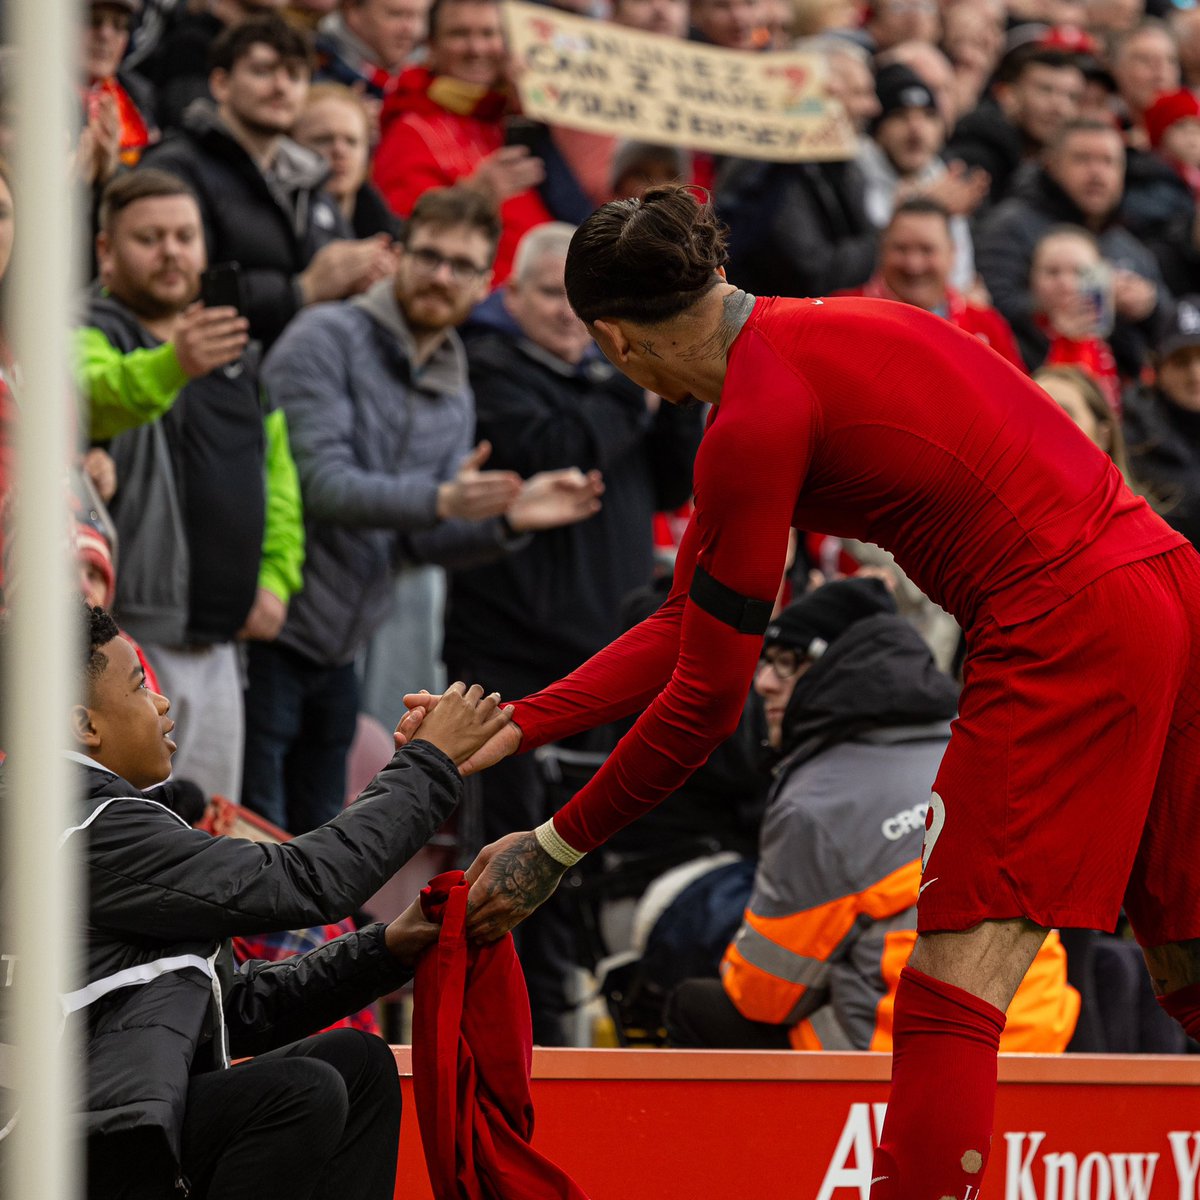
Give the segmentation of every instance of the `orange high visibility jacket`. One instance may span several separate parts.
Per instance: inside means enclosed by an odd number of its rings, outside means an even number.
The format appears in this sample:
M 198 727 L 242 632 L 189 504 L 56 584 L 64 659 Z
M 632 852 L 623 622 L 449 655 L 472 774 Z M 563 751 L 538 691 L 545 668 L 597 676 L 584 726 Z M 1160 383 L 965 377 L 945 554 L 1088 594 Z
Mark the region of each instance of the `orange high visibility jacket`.
M 721 967 L 725 990 L 741 1013 L 751 1020 L 788 1025 L 796 1049 L 891 1050 L 894 991 L 916 938 L 916 915 L 924 824 L 930 786 L 947 741 L 948 729 L 941 728 L 880 729 L 839 744 L 795 765 L 781 764 L 763 823 L 754 890 L 740 930 L 726 951 Z M 1051 932 L 1010 1006 L 1001 1051 L 1061 1053 L 1074 1031 L 1081 999 L 1066 981 L 1066 956 L 1057 934 Z

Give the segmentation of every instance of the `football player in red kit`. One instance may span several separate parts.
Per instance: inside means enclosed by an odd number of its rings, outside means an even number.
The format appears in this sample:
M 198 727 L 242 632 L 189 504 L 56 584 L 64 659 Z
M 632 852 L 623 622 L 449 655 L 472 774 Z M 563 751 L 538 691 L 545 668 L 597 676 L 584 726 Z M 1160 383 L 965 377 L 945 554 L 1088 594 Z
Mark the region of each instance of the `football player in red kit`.
M 960 713 L 934 786 L 924 850 L 917 943 L 897 991 L 891 1099 L 873 1174 L 872 1200 L 976 1200 L 987 1160 L 994 1114 L 996 1050 L 1006 1008 L 1049 927 L 1112 928 L 1123 903 L 1136 930 L 1162 1007 L 1200 1037 L 1200 632 L 1200 556 L 1125 486 L 1117 470 L 1027 378 L 977 340 L 922 309 L 876 299 L 755 299 L 725 280 L 723 234 L 710 209 L 682 187 L 604 205 L 575 234 L 566 264 L 567 295 L 608 358 L 634 381 L 675 404 L 706 400 L 713 408 L 695 468 L 695 515 L 679 551 L 673 588 L 663 608 L 561 681 L 517 703 L 514 719 L 473 762 L 475 768 L 629 713 L 645 710 L 593 780 L 541 829 L 510 835 L 484 850 L 473 869 L 471 933 L 496 938 L 549 895 L 565 867 L 675 790 L 736 725 L 755 667 L 793 526 L 882 544 L 920 588 L 959 619 L 968 639 Z

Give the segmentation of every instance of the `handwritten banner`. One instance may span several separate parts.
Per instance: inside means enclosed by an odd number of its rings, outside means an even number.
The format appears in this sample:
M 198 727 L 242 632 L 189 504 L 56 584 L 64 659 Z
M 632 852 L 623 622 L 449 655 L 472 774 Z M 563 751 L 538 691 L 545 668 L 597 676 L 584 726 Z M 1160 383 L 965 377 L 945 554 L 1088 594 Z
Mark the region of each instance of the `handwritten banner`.
M 855 133 L 841 105 L 823 94 L 824 63 L 819 56 L 789 52 L 756 53 L 727 50 L 581 18 L 519 0 L 504 3 L 504 15 L 524 113 L 534 120 L 651 143 L 678 146 L 720 154 L 777 161 L 829 160 L 851 158 L 855 152 Z

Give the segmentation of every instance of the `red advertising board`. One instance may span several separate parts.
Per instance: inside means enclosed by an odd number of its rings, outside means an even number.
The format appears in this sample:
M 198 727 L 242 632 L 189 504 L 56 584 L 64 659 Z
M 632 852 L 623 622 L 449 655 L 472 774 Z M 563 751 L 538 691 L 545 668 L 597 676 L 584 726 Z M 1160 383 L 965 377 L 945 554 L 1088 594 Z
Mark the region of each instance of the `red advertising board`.
M 536 1050 L 533 1092 L 537 1116 L 536 1147 L 566 1168 L 594 1200 L 868 1200 L 872 1146 L 882 1121 L 890 1060 L 887 1055 L 609 1050 Z M 1200 1200 L 1200 1057 L 1002 1056 L 996 1132 L 983 1192 L 961 1200 Z M 396 1051 L 406 1096 L 396 1197 L 426 1200 L 431 1196 L 417 1132 L 407 1047 Z

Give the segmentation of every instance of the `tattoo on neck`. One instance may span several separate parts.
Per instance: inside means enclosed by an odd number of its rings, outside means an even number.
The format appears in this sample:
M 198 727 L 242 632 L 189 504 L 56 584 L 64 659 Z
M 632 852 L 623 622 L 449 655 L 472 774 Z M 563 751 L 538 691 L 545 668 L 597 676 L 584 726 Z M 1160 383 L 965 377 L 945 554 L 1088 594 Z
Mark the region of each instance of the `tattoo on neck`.
M 680 355 L 686 361 L 723 359 L 748 319 L 753 308 L 755 297 L 739 289 L 726 295 L 723 300 L 721 318 L 716 328 L 709 334 Z
M 648 339 L 641 339 L 640 344 L 642 351 L 648 356 L 661 359 L 661 355 L 656 350 L 653 342 Z

